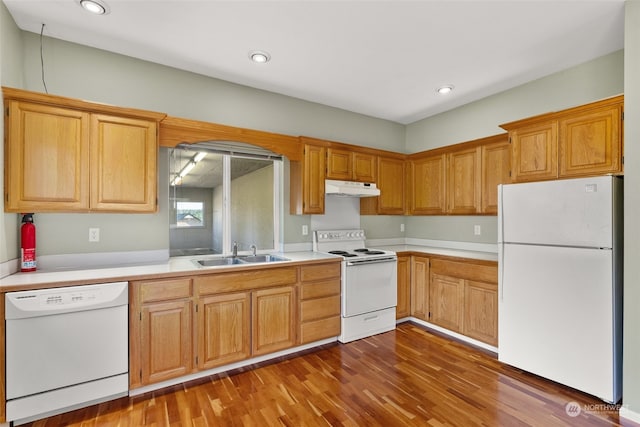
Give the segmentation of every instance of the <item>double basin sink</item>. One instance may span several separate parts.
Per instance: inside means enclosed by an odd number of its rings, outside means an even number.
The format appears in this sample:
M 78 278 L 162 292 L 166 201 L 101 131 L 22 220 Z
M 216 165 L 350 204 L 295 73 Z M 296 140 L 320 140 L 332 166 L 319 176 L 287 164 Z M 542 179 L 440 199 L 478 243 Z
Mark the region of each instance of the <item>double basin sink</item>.
M 235 265 L 242 265 L 260 263 L 268 263 L 282 261 L 289 261 L 289 259 L 278 255 L 267 254 L 263 255 L 249 255 L 245 256 L 241 255 L 237 256 L 231 256 L 222 258 L 218 258 L 194 260 L 195 263 L 200 267 L 209 267 Z

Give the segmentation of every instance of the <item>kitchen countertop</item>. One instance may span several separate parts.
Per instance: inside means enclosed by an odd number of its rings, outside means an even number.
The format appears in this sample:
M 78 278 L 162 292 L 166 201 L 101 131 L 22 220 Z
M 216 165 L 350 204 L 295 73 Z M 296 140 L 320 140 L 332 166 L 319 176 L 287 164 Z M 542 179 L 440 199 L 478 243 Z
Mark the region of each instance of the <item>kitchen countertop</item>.
M 227 266 L 201 267 L 195 266 L 194 259 L 217 258 L 221 256 L 177 257 L 171 258 L 165 263 L 150 264 L 115 267 L 68 270 L 40 270 L 30 273 L 16 273 L 0 279 L 0 292 L 7 292 L 11 291 L 98 283 L 172 277 L 188 274 L 212 274 L 216 272 L 227 272 L 241 269 L 246 270 L 265 268 L 272 268 L 306 262 L 334 260 L 338 261 L 342 257 L 309 251 L 295 252 L 277 253 L 290 261 L 285 261 Z
M 31 273 L 17 273 L 0 279 L 0 292 L 30 289 L 38 289 L 73 285 L 172 277 L 188 274 L 211 274 L 217 272 L 227 272 L 240 269 L 247 270 L 265 268 L 271 268 L 305 262 L 333 260 L 340 260 L 339 256 L 309 251 L 287 252 L 277 254 L 290 259 L 288 261 L 228 266 L 198 267 L 194 264 L 194 259 L 215 258 L 220 256 L 182 257 L 174 257 L 163 263 L 135 265 L 116 267 L 97 268 L 66 270 L 41 270 Z M 393 251 L 397 253 L 410 252 L 488 261 L 498 261 L 498 253 L 428 246 L 400 244 L 398 245 L 376 245 L 371 248 Z
M 403 244 L 399 245 L 375 246 L 371 248 L 392 251 L 397 253 L 406 252 L 418 252 L 427 254 L 463 258 L 490 261 L 498 261 L 498 254 L 494 252 L 485 252 L 460 249 L 454 249 L 438 247 L 415 245 L 408 245 Z

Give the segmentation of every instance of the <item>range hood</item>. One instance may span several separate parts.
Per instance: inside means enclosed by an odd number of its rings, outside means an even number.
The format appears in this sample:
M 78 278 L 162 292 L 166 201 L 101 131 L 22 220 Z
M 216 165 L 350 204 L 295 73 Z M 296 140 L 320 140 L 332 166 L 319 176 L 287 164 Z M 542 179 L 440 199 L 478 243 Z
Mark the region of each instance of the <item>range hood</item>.
M 380 192 L 375 183 L 369 183 L 348 181 L 330 180 L 325 180 L 325 194 L 330 195 L 348 197 L 370 197 L 379 196 Z

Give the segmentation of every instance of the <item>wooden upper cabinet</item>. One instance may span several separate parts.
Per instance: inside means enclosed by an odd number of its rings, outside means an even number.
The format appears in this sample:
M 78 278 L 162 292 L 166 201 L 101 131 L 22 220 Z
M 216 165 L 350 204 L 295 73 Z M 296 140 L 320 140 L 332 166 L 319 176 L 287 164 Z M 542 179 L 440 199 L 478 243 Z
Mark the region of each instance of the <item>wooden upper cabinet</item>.
M 466 149 L 453 152 L 447 155 L 448 167 L 448 171 L 447 176 L 448 182 L 447 186 L 448 192 L 447 212 L 454 214 L 474 214 L 479 212 L 481 189 L 481 151 L 480 147 Z
M 345 180 L 352 180 L 353 170 L 353 158 L 352 151 L 333 148 L 329 147 L 326 151 L 327 155 L 326 173 L 326 179 Z
M 353 152 L 353 180 L 361 182 L 369 182 L 371 183 L 376 182 L 377 156 L 359 152 Z
M 376 178 L 375 174 L 376 166 L 376 156 L 370 154 L 338 148 L 328 147 L 327 152 L 326 178 L 338 180 L 368 182 L 375 182 Z
M 315 146 L 306 143 L 304 147 L 303 186 L 302 192 L 303 194 L 303 214 L 324 214 L 325 187 L 325 176 L 326 164 L 325 166 L 326 151 L 325 147 Z
M 506 133 L 500 137 L 501 141 L 495 142 L 481 146 L 481 213 L 488 214 L 496 214 L 498 207 L 498 197 L 497 186 L 500 184 L 506 184 L 511 182 L 511 148 Z
M 152 212 L 156 210 L 157 142 L 157 124 L 151 121 L 104 115 L 94 114 L 91 117 L 91 209 L 98 211 Z
M 405 213 L 405 187 L 404 183 L 405 171 L 405 163 L 403 159 L 379 156 L 378 159 L 378 170 L 377 185 L 381 193 L 377 198 L 377 213 L 389 215 L 401 215 Z
M 535 181 L 568 177 L 597 175 L 622 172 L 623 145 L 622 130 L 623 104 L 624 97 L 621 95 L 557 112 L 549 113 L 501 125 L 504 129 L 508 130 L 512 145 L 512 178 L 514 182 Z
M 411 189 L 410 206 L 410 214 L 444 214 L 446 210 L 446 163 L 447 159 L 446 154 L 440 154 L 432 156 L 411 160 L 409 163 L 410 170 L 409 175 Z
M 621 171 L 621 145 L 622 141 L 621 134 L 621 124 L 622 104 L 615 104 L 593 110 L 575 117 L 572 116 L 559 120 L 559 176 L 576 176 L 595 173 L 613 173 Z
M 554 179 L 558 177 L 557 166 L 557 122 L 554 121 L 546 123 L 536 124 L 511 131 L 510 135 L 512 146 L 512 177 L 514 182 L 535 181 Z
M 6 159 L 5 212 L 76 212 L 99 211 L 122 212 L 156 212 L 158 124 L 164 114 L 91 103 L 74 99 L 7 88 L 3 88 L 6 111 Z
M 9 212 L 78 211 L 86 211 L 89 207 L 89 128 L 88 113 L 69 109 L 17 101 L 9 101 L 7 108 L 6 127 L 7 127 L 5 172 L 7 181 L 5 186 L 6 196 L 5 210 Z

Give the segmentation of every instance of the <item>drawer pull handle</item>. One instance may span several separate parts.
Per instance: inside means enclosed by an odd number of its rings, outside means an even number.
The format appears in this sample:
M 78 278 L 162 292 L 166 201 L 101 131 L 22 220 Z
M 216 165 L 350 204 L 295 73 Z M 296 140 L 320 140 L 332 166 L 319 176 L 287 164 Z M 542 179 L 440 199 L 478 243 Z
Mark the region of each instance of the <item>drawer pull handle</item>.
M 366 322 L 378 319 L 378 317 L 379 316 L 376 315 L 372 316 L 364 318 L 365 323 Z

